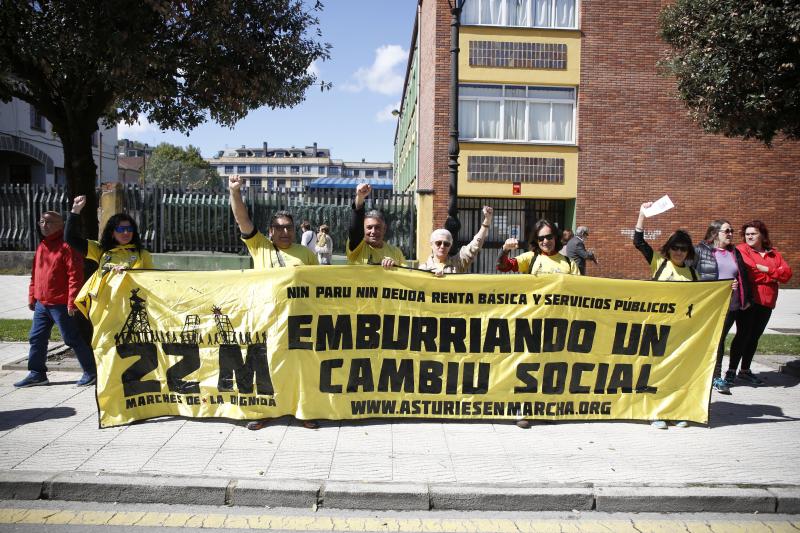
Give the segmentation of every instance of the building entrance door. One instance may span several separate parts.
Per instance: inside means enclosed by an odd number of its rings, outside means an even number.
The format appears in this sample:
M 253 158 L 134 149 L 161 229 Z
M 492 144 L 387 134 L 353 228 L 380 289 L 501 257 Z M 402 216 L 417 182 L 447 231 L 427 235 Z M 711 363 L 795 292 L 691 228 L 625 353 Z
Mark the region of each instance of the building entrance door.
M 559 200 L 489 198 L 458 198 L 459 218 L 462 225 L 458 239 L 460 246 L 468 243 L 479 229 L 482 221 L 482 206 L 487 205 L 493 207 L 494 212 L 492 224 L 487 241 L 478 257 L 470 268 L 469 273 L 496 273 L 495 265 L 501 247 L 507 238 L 514 237 L 521 241 L 520 251 L 512 253 L 512 257 L 527 250 L 533 238 L 533 228 L 537 221 L 543 218 L 555 223 L 560 230 L 564 228 L 566 201 Z

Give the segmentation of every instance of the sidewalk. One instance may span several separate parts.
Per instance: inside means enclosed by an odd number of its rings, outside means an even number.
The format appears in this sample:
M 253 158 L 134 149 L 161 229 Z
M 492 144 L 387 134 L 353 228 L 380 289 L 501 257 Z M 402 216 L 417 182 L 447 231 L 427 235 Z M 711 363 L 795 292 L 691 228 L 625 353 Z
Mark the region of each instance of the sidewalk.
M 77 388 L 75 372 L 50 371 L 51 386 L 15 390 L 12 384 L 26 375 L 22 370 L 0 370 L 0 498 L 41 498 L 89 501 L 200 503 L 270 506 L 414 509 L 667 511 L 766 512 L 800 513 L 800 466 L 796 450 L 800 426 L 800 380 L 777 372 L 776 358 L 757 356 L 752 368 L 769 382 L 763 387 L 734 386 L 732 397 L 712 393 L 710 426 L 658 431 L 643 422 L 583 422 L 544 424 L 523 431 L 510 422 L 374 421 L 323 422 L 319 430 L 308 430 L 284 418 L 258 432 L 248 431 L 240 421 L 163 418 L 123 427 L 99 430 L 94 388 Z M 783 290 L 769 327 L 800 330 L 800 290 Z M 0 277 L 0 317 L 20 312 L 16 302 L 26 299 L 26 285 L 15 275 Z M 26 357 L 28 343 L 0 343 L 0 366 Z
M 163 418 L 119 428 L 99 430 L 94 389 L 74 387 L 75 373 L 50 372 L 51 386 L 14 390 L 12 383 L 25 375 L 25 371 L 0 371 L 0 498 L 38 498 L 44 489 L 49 498 L 94 501 L 151 501 L 157 493 L 162 503 L 220 502 L 241 505 L 267 505 L 413 509 L 435 508 L 662 511 L 800 512 L 800 469 L 796 449 L 800 426 L 800 389 L 797 378 L 783 375 L 760 363 L 753 366 L 770 385 L 762 387 L 735 386 L 732 396 L 712 395 L 710 428 L 696 426 L 659 431 L 642 422 L 553 423 L 522 430 L 509 422 L 479 423 L 429 421 L 325 421 L 319 430 L 308 430 L 283 418 L 262 431 L 248 431 L 240 421 Z M 25 356 L 26 343 L 0 343 L 0 364 Z

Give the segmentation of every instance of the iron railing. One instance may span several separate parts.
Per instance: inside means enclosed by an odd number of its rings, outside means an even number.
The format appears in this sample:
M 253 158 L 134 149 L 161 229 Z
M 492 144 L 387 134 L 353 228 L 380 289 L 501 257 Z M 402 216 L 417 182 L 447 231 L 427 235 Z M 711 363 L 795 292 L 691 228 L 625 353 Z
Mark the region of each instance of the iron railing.
M 68 193 L 64 187 L 55 187 L 15 184 L 0 184 L 0 249 L 5 250 L 31 251 L 37 248 L 40 238 L 37 224 L 43 212 L 54 211 L 64 214 L 70 209 Z
M 148 250 L 155 252 L 177 252 L 186 251 L 246 253 L 230 208 L 228 191 L 188 190 L 182 188 L 128 184 L 121 189 L 123 210 L 137 220 L 143 243 Z M 303 191 L 270 191 L 252 188 L 245 192 L 244 199 L 256 227 L 266 234 L 271 217 L 276 211 L 286 210 L 293 214 L 297 226 L 304 220 L 309 220 L 314 228 L 325 222 L 329 225 L 334 243 L 334 253 L 344 254 L 354 190 L 327 189 Z M 39 240 L 36 224 L 42 211 L 53 210 L 65 213 L 69 210 L 69 199 L 65 187 L 0 184 L 0 250 L 35 250 Z M 406 257 L 414 257 L 415 211 L 413 194 L 393 194 L 367 199 L 367 207 L 382 210 L 389 226 L 387 239 L 402 249 Z

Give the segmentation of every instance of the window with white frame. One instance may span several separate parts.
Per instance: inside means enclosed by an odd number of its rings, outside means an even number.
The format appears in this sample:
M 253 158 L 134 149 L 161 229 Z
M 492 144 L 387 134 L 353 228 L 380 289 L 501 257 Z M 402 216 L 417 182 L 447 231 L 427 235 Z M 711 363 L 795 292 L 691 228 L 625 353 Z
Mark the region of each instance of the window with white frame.
M 253 174 L 260 174 L 262 170 L 262 166 L 260 165 L 250 165 L 250 173 Z
M 237 173 L 239 174 L 243 174 L 247 173 L 247 166 L 245 165 L 238 165 L 236 168 Z
M 459 85 L 459 138 L 465 140 L 485 140 L 542 143 L 554 143 L 573 144 L 575 137 L 575 88 L 480 85 Z
M 224 166 L 224 174 L 234 174 L 234 166 L 232 165 L 228 165 Z
M 466 0 L 462 9 L 461 23 L 465 25 L 483 25 L 525 27 L 560 28 L 577 29 L 577 6 L 578 0 Z

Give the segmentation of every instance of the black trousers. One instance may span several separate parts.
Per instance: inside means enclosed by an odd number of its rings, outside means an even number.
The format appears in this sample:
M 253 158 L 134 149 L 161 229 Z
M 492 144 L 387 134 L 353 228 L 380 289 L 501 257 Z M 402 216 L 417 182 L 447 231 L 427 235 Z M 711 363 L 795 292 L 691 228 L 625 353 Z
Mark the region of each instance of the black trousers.
M 737 331 L 742 327 L 740 324 L 740 315 L 741 311 L 738 310 L 734 311 L 729 310 L 726 316 L 720 341 L 718 345 L 717 356 L 714 371 L 713 378 L 717 378 L 721 377 L 722 369 L 722 364 L 725 351 L 725 344 L 726 338 L 734 322 L 737 324 Z
M 741 318 L 737 322 L 737 332 L 732 342 L 729 366 L 729 370 L 736 370 L 741 360 L 741 370 L 749 370 L 752 361 L 758 345 L 759 340 L 764 331 L 772 313 L 772 309 L 755 303 L 747 309 L 739 312 Z

